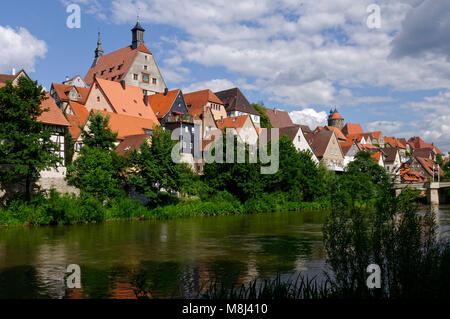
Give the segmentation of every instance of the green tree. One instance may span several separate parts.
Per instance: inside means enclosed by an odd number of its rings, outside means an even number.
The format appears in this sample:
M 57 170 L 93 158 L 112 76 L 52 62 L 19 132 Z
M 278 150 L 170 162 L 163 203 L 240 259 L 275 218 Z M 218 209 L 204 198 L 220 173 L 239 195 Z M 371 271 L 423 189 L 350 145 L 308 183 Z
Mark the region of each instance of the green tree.
M 371 156 L 371 152 L 360 151 L 355 155 L 355 160 L 348 165 L 347 170 L 343 177 L 341 179 L 342 187 L 348 194 L 351 199 L 353 204 L 358 203 L 356 202 L 367 203 L 370 199 L 378 198 L 383 191 L 390 188 L 390 177 L 384 168 L 379 165 Z
M 38 119 L 46 110 L 41 107 L 42 102 L 46 99 L 42 86 L 38 85 L 36 81 L 32 81 L 24 77 L 19 77 L 17 86 L 13 86 L 11 82 L 7 82 L 3 88 L 0 88 L 0 165 L 1 169 L 0 180 L 0 185 L 4 187 L 9 184 L 25 184 L 25 199 L 30 200 L 32 190 L 33 186 L 39 177 L 41 171 L 55 166 L 63 161 L 54 151 L 59 146 L 51 141 L 52 131 L 44 126 Z
M 74 147 L 75 143 L 71 134 L 69 130 L 66 130 L 65 135 L 65 162 L 66 166 L 70 166 L 68 165 L 72 164 L 74 153 Z
M 105 150 L 111 150 L 115 149 L 115 143 L 117 139 L 117 133 L 113 133 L 111 129 L 108 127 L 109 123 L 109 116 L 104 116 L 100 113 L 91 111 L 90 116 L 90 122 L 88 130 L 83 130 L 82 135 L 84 145 L 91 147 L 98 147 Z
M 188 192 L 188 184 L 191 177 L 193 178 L 193 172 L 185 163 L 177 164 L 172 161 L 172 150 L 175 146 L 177 142 L 171 139 L 171 132 L 163 129 L 162 127 L 156 127 L 151 138 L 151 142 L 142 144 L 139 150 L 132 153 L 130 160 L 135 171 L 130 175 L 129 180 L 131 186 L 135 187 L 137 191 L 143 194 L 153 200 L 153 205 L 162 204 L 159 199 L 163 197 L 171 196 L 175 193 L 184 191 Z
M 234 163 L 226 163 L 226 150 L 223 151 L 223 163 L 207 163 L 204 168 L 204 181 L 208 186 L 217 191 L 226 191 L 243 202 L 256 197 L 262 193 L 264 186 L 261 182 L 260 163 L 250 163 L 250 150 L 248 146 L 241 143 L 235 135 L 234 140 L 234 148 L 233 152 L 234 156 Z M 238 163 L 238 149 L 245 149 L 245 159 L 244 163 Z M 223 139 L 223 145 L 226 145 L 226 137 L 224 134 Z M 215 149 L 212 155 L 215 156 Z
M 312 154 L 306 151 L 298 152 L 290 139 L 286 136 L 282 136 L 279 140 L 279 169 L 276 174 L 264 176 L 265 191 L 270 193 L 277 192 L 282 192 L 289 195 L 289 199 L 293 201 L 311 201 L 320 196 L 321 190 L 321 184 L 317 166 L 312 159 Z
M 128 160 L 114 152 L 117 133 L 113 133 L 109 127 L 109 116 L 104 117 L 101 113 L 91 112 L 88 128 L 82 132 L 84 147 L 80 150 L 80 155 L 72 164 L 68 166 L 68 175 L 67 179 L 70 184 L 79 188 L 82 193 L 91 195 L 103 201 L 109 199 L 122 193 L 125 183 L 125 178 L 123 172 Z
M 85 146 L 80 150 L 80 155 L 68 169 L 68 175 L 67 179 L 70 184 L 75 186 L 80 189 L 82 193 L 92 195 L 102 201 L 109 199 L 120 194 L 121 186 L 119 175 L 120 173 L 120 168 L 118 156 L 114 151 L 106 151 L 98 147 L 93 147 Z
M 264 102 L 260 101 L 262 102 L 257 103 L 253 103 L 252 105 L 260 115 L 260 124 L 261 128 L 272 128 L 271 122 L 264 109 Z

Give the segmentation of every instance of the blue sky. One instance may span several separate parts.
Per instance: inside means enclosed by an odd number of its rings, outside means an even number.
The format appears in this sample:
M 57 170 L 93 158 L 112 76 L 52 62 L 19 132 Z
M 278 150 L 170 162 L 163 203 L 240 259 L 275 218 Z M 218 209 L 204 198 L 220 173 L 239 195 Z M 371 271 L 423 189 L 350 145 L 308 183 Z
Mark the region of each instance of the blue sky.
M 131 44 L 131 32 L 139 7 L 147 45 L 155 57 L 169 88 L 181 88 L 185 91 L 208 88 L 216 90 L 239 86 L 252 102 L 264 101 L 267 106 L 288 110 L 295 121 L 312 126 L 323 124 L 330 107 L 337 107 L 342 116 L 350 123 L 361 123 L 366 130 L 382 130 L 386 136 L 410 137 L 420 135 L 427 141 L 436 143 L 445 152 L 450 151 L 450 24 L 450 2 L 443 0 L 360 0 L 357 4 L 352 0 L 317 1 L 305 0 L 78 0 L 19 1 L 2 3 L 0 14 L 0 73 L 9 73 L 12 67 L 26 69 L 30 75 L 48 89 L 52 82 L 62 82 L 65 76 L 85 75 L 93 60 L 98 30 L 102 33 L 103 50 L 107 53 Z M 81 29 L 69 29 L 66 25 L 68 14 L 65 9 L 73 2 L 81 6 Z M 366 22 L 374 12 L 367 12 L 368 6 L 374 3 L 379 5 L 381 28 L 370 29 Z

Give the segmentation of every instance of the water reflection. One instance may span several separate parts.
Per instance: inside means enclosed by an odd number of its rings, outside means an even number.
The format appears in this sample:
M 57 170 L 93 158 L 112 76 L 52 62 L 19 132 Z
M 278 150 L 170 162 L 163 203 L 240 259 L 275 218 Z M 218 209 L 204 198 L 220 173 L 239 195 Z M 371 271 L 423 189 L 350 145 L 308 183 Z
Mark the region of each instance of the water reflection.
M 212 280 L 228 283 L 246 283 L 255 278 L 270 278 L 279 273 L 286 278 L 305 272 L 309 275 L 318 275 L 323 270 L 325 254 L 322 244 L 321 228 L 326 212 L 302 212 L 187 219 L 183 220 L 109 223 L 95 225 L 5 229 L 0 230 L 0 298 L 135 298 L 133 280 L 136 274 L 143 276 L 149 284 L 151 296 L 157 298 L 195 297 L 207 288 Z M 68 264 L 78 264 L 81 268 L 82 290 L 67 290 L 65 283 L 65 270 Z M 450 235 L 450 205 L 439 209 L 440 232 Z

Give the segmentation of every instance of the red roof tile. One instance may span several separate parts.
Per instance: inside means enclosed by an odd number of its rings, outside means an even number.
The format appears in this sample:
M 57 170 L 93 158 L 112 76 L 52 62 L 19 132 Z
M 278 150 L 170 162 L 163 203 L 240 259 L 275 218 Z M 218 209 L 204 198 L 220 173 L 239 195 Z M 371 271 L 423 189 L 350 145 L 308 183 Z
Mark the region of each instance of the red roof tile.
M 271 124 L 274 128 L 278 128 L 289 127 L 293 126 L 294 124 L 292 120 L 289 115 L 289 113 L 284 111 L 280 110 L 265 108 L 265 112 L 268 117 L 269 117 Z
M 153 110 L 154 114 L 157 114 L 158 119 L 162 119 L 169 111 L 174 102 L 181 90 L 177 89 L 178 90 L 173 90 L 168 92 L 166 96 L 164 93 L 158 93 L 153 95 L 149 95 L 148 98 L 149 104 Z
M 94 81 L 94 74 L 96 74 L 97 78 L 102 78 L 104 79 L 109 78 L 116 77 L 119 82 L 118 76 L 122 74 L 122 78 L 127 73 L 133 62 L 138 52 L 142 52 L 150 54 L 152 53 L 148 49 L 142 42 L 137 49 L 133 50 L 131 46 L 126 47 L 103 56 L 99 60 L 96 65 L 90 68 L 84 79 L 84 81 L 90 86 Z M 110 70 L 111 68 L 114 68 L 111 73 Z M 102 75 L 102 71 L 105 73 Z
M 63 126 L 68 126 L 70 125 L 67 120 L 64 116 L 63 112 L 58 107 L 54 101 L 50 96 L 49 94 L 46 94 L 47 99 L 43 101 L 42 101 L 41 105 L 42 109 L 46 109 L 48 110 L 44 112 L 38 117 L 38 121 L 40 121 L 46 124 L 49 124 Z
M 146 118 L 151 120 L 157 122 L 157 119 L 149 101 L 149 106 L 145 105 L 144 100 L 144 94 L 140 88 L 128 85 L 126 85 L 124 90 L 121 83 L 102 79 L 96 79 L 96 81 L 112 106 L 116 113 L 131 116 Z M 149 100 L 150 102 L 150 95 Z
M 242 116 L 225 118 L 220 120 L 216 121 L 218 128 L 223 131 L 226 128 L 233 128 L 237 129 L 238 128 L 242 128 L 249 117 L 248 115 L 244 115 Z
M 185 101 L 187 106 L 191 105 L 189 106 L 189 112 L 193 117 L 201 115 L 203 112 L 203 107 L 209 102 L 223 105 L 223 103 L 210 89 L 184 94 Z
M 102 111 L 94 111 L 100 113 L 105 116 L 109 116 L 109 126 L 113 132 L 118 133 L 118 139 L 124 139 L 126 136 L 146 134 L 146 130 L 152 130 L 156 126 L 160 125 L 158 121 L 146 118 L 141 117 L 137 117 L 120 114 L 113 113 Z
M 346 141 L 347 139 L 339 128 L 331 126 L 325 126 L 325 130 L 326 129 L 330 131 L 334 131 L 335 132 L 338 139 L 341 140 Z
M 364 133 L 364 132 L 360 124 L 357 124 L 347 123 L 342 130 L 343 134 L 347 136 L 350 135 L 352 135 Z
M 137 135 L 133 135 L 124 137 L 123 141 L 120 143 L 116 149 L 116 152 L 120 154 L 120 155 L 124 155 L 129 152 L 134 150 L 138 150 L 144 142 L 150 138 L 151 134 L 141 134 Z

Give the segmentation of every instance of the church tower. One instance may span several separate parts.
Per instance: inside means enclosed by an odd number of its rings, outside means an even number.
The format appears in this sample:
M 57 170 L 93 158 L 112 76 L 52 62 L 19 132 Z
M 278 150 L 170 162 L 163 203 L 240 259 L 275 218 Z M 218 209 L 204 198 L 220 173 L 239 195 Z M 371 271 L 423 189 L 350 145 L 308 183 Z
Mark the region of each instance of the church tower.
M 98 38 L 97 47 L 95 51 L 95 58 L 92 67 L 93 67 L 98 63 L 99 59 L 103 56 L 104 52 L 101 46 L 101 43 L 100 32 L 98 32 Z
M 132 32 L 132 49 L 134 50 L 138 48 L 141 43 L 145 44 L 144 43 L 144 34 L 145 30 L 140 24 L 139 17 L 135 27 L 131 30 Z
M 330 114 L 328 118 L 328 126 L 330 126 L 338 128 L 341 130 L 343 129 L 344 125 L 344 119 L 338 112 L 336 108 L 334 110 L 330 109 Z

